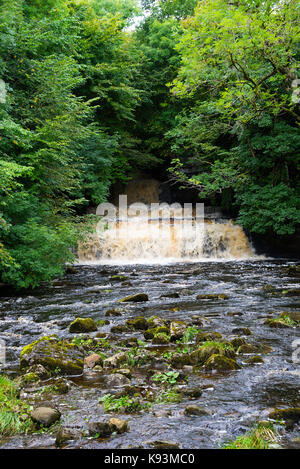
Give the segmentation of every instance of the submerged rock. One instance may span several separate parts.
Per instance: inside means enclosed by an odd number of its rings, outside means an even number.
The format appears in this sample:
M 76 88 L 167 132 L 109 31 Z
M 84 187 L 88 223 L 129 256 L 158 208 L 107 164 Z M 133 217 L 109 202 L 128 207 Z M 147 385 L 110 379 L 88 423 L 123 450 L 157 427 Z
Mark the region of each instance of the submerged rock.
M 64 340 L 60 340 L 55 336 L 51 336 L 49 337 L 43 337 L 32 343 L 24 347 L 21 352 L 20 359 L 20 365 L 21 369 L 25 369 L 33 365 L 42 365 L 47 370 L 53 373 L 59 374 L 74 375 L 82 374 L 84 365 L 84 356 L 82 351 L 74 344 Z
M 178 298 L 181 296 L 176 292 L 169 292 L 171 293 L 166 293 L 161 295 L 160 298 Z
M 60 419 L 61 415 L 61 414 L 57 409 L 46 407 L 39 407 L 37 408 L 31 412 L 31 417 L 34 422 L 44 426 L 44 427 L 48 427 Z
M 145 443 L 150 446 L 151 446 L 156 449 L 179 449 L 180 447 L 179 443 L 170 441 L 160 440 L 156 440 L 158 441 L 149 442 Z
M 239 328 L 234 328 L 232 331 L 233 334 L 237 334 L 244 335 L 249 336 L 247 335 L 252 335 L 252 333 L 250 329 L 249 328 L 245 328 L 241 327 Z
M 264 363 L 264 359 L 263 361 L 262 357 L 255 355 L 257 356 L 254 356 L 246 360 L 246 363 L 251 364 L 259 364 Z
M 211 412 L 204 408 L 196 405 L 189 405 L 185 408 L 184 413 L 185 415 L 190 416 L 197 415 L 195 416 L 200 416 L 211 415 Z
M 143 293 L 141 293 L 132 295 L 129 296 L 119 300 L 119 302 L 141 302 L 148 301 L 149 299 L 147 294 Z
M 113 316 L 122 316 L 122 313 L 120 309 L 110 309 L 106 311 L 105 315 L 106 317 Z
M 196 298 L 197 300 L 208 299 L 219 299 L 224 300 L 229 299 L 229 296 L 225 294 L 199 294 L 201 295 L 197 295 Z
M 94 332 L 98 330 L 98 328 L 95 322 L 92 318 L 81 318 L 77 317 L 70 325 L 69 328 L 69 332 L 72 333 L 83 333 Z

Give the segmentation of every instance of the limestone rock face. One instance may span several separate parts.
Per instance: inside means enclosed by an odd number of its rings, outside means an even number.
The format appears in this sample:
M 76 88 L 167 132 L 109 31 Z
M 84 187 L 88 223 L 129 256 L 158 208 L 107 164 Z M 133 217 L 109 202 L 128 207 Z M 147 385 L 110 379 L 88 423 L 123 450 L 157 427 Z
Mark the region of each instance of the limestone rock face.
M 24 347 L 21 352 L 20 359 L 20 365 L 21 369 L 26 369 L 34 365 L 42 365 L 47 371 L 54 372 L 57 374 L 72 375 L 82 374 L 84 363 L 84 356 L 82 351 L 75 345 L 65 340 L 60 340 L 55 336 L 51 336 L 49 337 L 43 337 L 32 343 Z

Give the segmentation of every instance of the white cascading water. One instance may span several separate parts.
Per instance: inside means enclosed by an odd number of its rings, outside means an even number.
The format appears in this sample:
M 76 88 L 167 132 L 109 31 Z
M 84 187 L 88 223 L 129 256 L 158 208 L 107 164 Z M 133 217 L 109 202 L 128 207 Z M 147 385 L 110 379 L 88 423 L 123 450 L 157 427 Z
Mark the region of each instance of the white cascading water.
M 248 239 L 241 226 L 237 225 L 230 221 L 226 221 L 218 223 L 214 221 L 208 221 L 198 224 L 194 221 L 185 222 L 173 220 L 162 220 L 150 221 L 143 218 L 136 217 L 125 222 L 118 221 L 111 223 L 103 230 L 98 230 L 98 233 L 90 237 L 86 242 L 81 244 L 78 249 L 78 263 L 150 263 L 211 260 L 228 259 L 248 259 L 256 256 Z

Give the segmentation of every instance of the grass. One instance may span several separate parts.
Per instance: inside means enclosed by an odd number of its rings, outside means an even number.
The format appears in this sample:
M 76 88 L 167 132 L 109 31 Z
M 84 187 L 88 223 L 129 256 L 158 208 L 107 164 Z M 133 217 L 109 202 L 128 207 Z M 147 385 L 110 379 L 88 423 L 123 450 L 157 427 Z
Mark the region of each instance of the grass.
M 4 375 L 0 375 L 0 435 L 6 436 L 10 436 L 21 433 L 26 433 L 33 429 L 33 424 L 29 416 L 29 407 L 18 398 L 18 390 L 15 383 Z
M 248 432 L 244 435 L 240 436 L 235 440 L 230 442 L 223 446 L 223 449 L 270 449 L 277 444 L 277 433 L 272 424 L 259 424 L 252 430 Z

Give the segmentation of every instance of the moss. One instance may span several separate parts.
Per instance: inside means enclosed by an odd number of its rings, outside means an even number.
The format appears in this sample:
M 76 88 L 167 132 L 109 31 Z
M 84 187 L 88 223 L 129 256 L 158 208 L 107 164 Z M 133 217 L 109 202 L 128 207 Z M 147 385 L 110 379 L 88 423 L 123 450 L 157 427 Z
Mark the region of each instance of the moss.
M 152 343 L 155 344 L 159 344 L 161 345 L 168 344 L 171 337 L 163 333 L 158 333 L 157 335 L 156 333 L 152 340 Z
M 245 339 L 244 339 L 240 337 L 236 338 L 230 341 L 231 344 L 236 351 L 240 346 L 247 344 L 246 343 Z
M 251 364 L 259 364 L 264 363 L 264 361 L 261 356 L 256 355 L 246 360 L 246 363 Z
M 144 317 L 140 316 L 133 319 L 129 319 L 126 321 L 126 325 L 131 329 L 136 330 L 147 330 L 148 328 L 148 323 L 146 319 Z
M 250 344 L 247 343 L 240 346 L 237 351 L 238 354 L 245 354 L 258 353 L 259 350 L 257 346 Z
M 155 328 L 149 329 L 144 332 L 144 336 L 146 340 L 150 340 L 154 338 L 154 336 L 161 333 L 169 335 L 170 331 L 168 327 L 164 326 L 160 326 Z
M 299 422 L 300 420 L 300 407 L 293 407 L 295 408 L 277 409 L 276 409 L 270 413 L 268 417 L 271 419 L 276 420 L 291 420 L 295 422 Z
M 49 337 L 43 337 L 32 343 L 24 347 L 20 355 L 20 365 L 21 369 L 25 369 L 32 365 L 39 364 L 43 365 L 45 368 L 53 374 L 59 374 L 59 373 L 75 375 L 81 374 L 83 369 L 83 354 L 75 344 L 68 342 L 64 340 L 60 340 L 53 336 Z
M 149 299 L 147 294 L 143 293 L 138 293 L 140 294 L 131 295 L 122 299 L 119 300 L 120 304 L 122 302 L 141 302 L 148 301 Z
M 224 294 L 199 294 L 201 295 L 197 295 L 196 299 L 198 300 L 207 299 L 219 299 L 224 300 L 229 299 L 228 295 Z
M 235 354 L 234 350 L 232 346 L 229 342 L 224 342 L 206 341 L 201 347 L 190 354 L 190 360 L 191 364 L 198 365 L 202 365 L 213 355 L 221 355 L 225 357 L 235 359 Z
M 206 361 L 205 365 L 205 369 L 208 370 L 228 371 L 232 370 L 236 370 L 240 368 L 236 361 L 223 355 L 219 354 L 214 354 Z
M 94 332 L 98 330 L 97 325 L 93 319 L 91 318 L 81 318 L 77 317 L 70 325 L 69 328 L 69 332 L 72 333 L 83 333 Z

